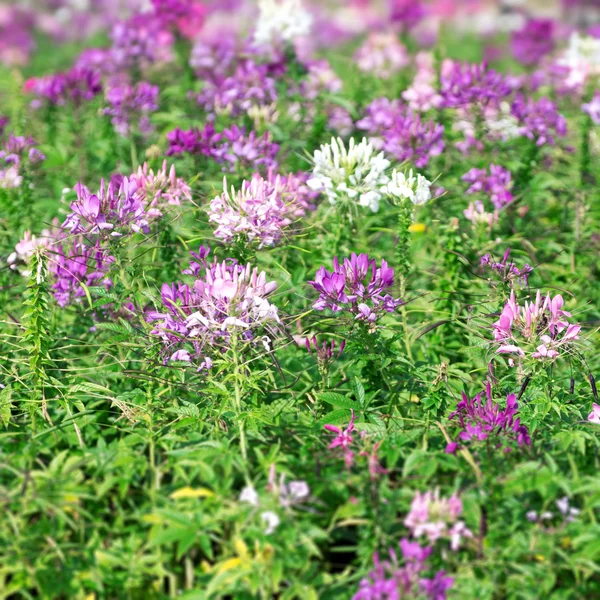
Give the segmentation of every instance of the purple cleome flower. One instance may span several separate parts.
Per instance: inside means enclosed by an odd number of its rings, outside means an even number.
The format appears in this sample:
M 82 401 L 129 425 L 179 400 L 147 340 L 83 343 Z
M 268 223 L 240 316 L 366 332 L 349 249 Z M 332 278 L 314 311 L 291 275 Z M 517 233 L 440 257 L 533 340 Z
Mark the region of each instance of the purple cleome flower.
M 241 341 L 255 344 L 260 342 L 269 350 L 270 338 L 261 334 L 278 326 L 280 322 L 276 307 L 266 298 L 276 289 L 276 283 L 267 281 L 265 273 L 246 265 L 240 265 L 235 260 L 207 263 L 208 248 L 201 248 L 198 253 L 192 253 L 193 260 L 188 271 L 198 278 L 190 285 L 185 283 L 162 284 L 161 295 L 164 312 L 151 311 L 147 316 L 148 320 L 157 322 L 152 334 L 160 338 L 166 354 L 172 360 L 193 360 L 201 363 L 199 368 L 210 368 L 212 361 L 210 355 L 224 351 L 228 346 L 233 335 Z
M 315 280 L 307 282 L 319 292 L 319 299 L 314 303 L 313 308 L 319 311 L 327 309 L 331 310 L 335 313 L 342 312 L 349 312 L 356 320 L 375 323 L 383 312 L 392 312 L 404 302 L 400 298 L 394 299 L 388 292 L 394 284 L 394 270 L 388 266 L 385 260 L 380 261 L 382 266 L 378 268 L 375 259 L 370 259 L 367 254 L 357 255 L 353 252 L 350 258 L 345 258 L 341 265 L 336 256 L 334 260 L 334 270 L 330 272 L 322 266 L 316 273 Z
M 462 399 L 457 405 L 456 410 L 449 415 L 450 420 L 457 418 L 462 429 L 458 437 L 460 442 L 477 441 L 483 441 L 494 437 L 494 443 L 506 450 L 510 450 L 510 443 L 516 441 L 519 446 L 530 445 L 531 441 L 527 427 L 521 424 L 518 415 L 518 403 L 514 394 L 509 394 L 506 399 L 506 408 L 502 409 L 499 404 L 492 400 L 491 387 L 487 382 L 485 392 L 486 402 L 482 397 L 483 392 L 471 399 L 463 392 Z M 458 447 L 458 442 L 451 442 L 445 450 L 449 453 L 454 453 Z
M 513 196 L 510 191 L 511 181 L 511 174 L 509 170 L 497 165 L 491 164 L 489 167 L 489 175 L 487 169 L 481 169 L 473 168 L 462 177 L 462 180 L 471 184 L 466 194 L 484 193 L 490 196 L 490 200 L 497 211 L 513 201 Z
M 495 105 L 512 93 L 512 87 L 503 75 L 487 67 L 485 63 L 478 64 L 472 63 L 461 63 L 455 62 L 442 69 L 440 84 L 440 93 L 442 97 L 442 105 L 447 108 L 456 108 L 474 105 L 484 106 Z
M 513 103 L 511 109 L 512 115 L 518 120 L 520 128 L 521 135 L 535 141 L 537 146 L 550 145 L 555 145 L 555 136 L 559 136 L 564 137 L 567 132 L 567 127 L 566 120 L 563 115 L 559 113 L 555 105 L 552 101 L 545 97 L 535 100 L 531 98 L 526 98 L 520 93 Z
M 399 162 L 410 161 L 420 168 L 427 166 L 431 158 L 441 154 L 445 145 L 443 139 L 444 127 L 436 122 L 424 120 L 421 116 L 402 104 L 397 100 L 390 100 L 386 98 L 378 98 L 367 106 L 365 116 L 357 122 L 357 128 L 368 132 L 369 140 L 377 150 L 383 150 L 396 158 Z

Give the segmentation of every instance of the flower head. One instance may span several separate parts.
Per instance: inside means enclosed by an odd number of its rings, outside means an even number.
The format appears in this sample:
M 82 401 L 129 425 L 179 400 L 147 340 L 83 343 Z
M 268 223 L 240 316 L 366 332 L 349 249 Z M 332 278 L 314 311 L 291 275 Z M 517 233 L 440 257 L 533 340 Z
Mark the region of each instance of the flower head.
M 411 161 L 419 168 L 426 167 L 432 157 L 440 155 L 444 148 L 444 143 L 443 139 L 444 127 L 433 121 L 424 120 L 421 115 L 410 108 L 402 105 L 399 101 L 385 98 L 378 98 L 367 106 L 364 117 L 357 122 L 357 127 L 368 133 L 370 142 L 375 148 L 383 150 L 400 162 Z
M 364 72 L 369 73 L 381 79 L 389 79 L 396 73 L 409 64 L 409 60 L 407 50 L 399 41 L 397 37 L 394 33 L 383 33 L 375 32 L 370 34 L 368 38 L 355 54 L 355 60 L 359 69 Z
M 458 517 L 462 514 L 462 503 L 459 497 L 454 494 L 448 498 L 441 497 L 438 488 L 433 492 L 428 491 L 424 493 L 417 492 L 411 504 L 411 509 L 404 522 L 415 538 L 426 536 L 431 544 L 440 539 L 445 538 L 450 540 L 452 550 L 458 550 L 462 537 L 472 537 L 472 533 Z
M 563 353 L 568 353 L 572 345 L 579 337 L 581 326 L 569 323 L 570 312 L 562 310 L 564 303 L 562 296 L 558 295 L 553 298 L 548 294 L 543 299 L 539 290 L 534 302 L 525 302 L 524 307 L 517 304 L 513 290 L 509 299 L 505 305 L 498 321 L 493 324 L 495 342 L 498 344 L 497 353 L 520 357 L 530 356 L 535 359 L 543 361 L 554 361 Z
M 530 98 L 525 99 L 523 95 L 519 95 L 512 104 L 511 113 L 518 121 L 521 135 L 535 141 L 537 146 L 550 145 L 554 145 L 556 136 L 564 137 L 567 132 L 567 125 L 564 116 L 558 112 L 556 106 L 550 99 L 543 97 L 538 100 Z
M 511 174 L 509 170 L 497 165 L 491 164 L 489 168 L 489 175 L 487 169 L 481 169 L 473 168 L 462 177 L 462 180 L 471 184 L 467 191 L 467 194 L 484 193 L 488 195 L 495 209 L 498 210 L 502 208 L 513 200 L 513 196 L 510 191 L 511 183 Z
M 261 45 L 274 44 L 281 42 L 293 42 L 296 38 L 306 36 L 310 33 L 313 18 L 303 6 L 301 0 L 259 0 L 259 15 L 254 37 L 256 43 Z
M 492 437 L 498 448 L 509 449 L 509 442 L 516 442 L 519 446 L 531 444 L 527 427 L 521 424 L 518 414 L 518 404 L 514 394 L 509 394 L 506 399 L 506 408 L 501 408 L 499 404 L 492 400 L 491 387 L 488 382 L 485 391 L 485 399 L 481 393 L 470 399 L 463 392 L 462 399 L 458 404 L 455 411 L 450 414 L 449 419 L 459 419 L 461 430 L 458 439 L 462 442 L 482 441 Z M 457 448 L 457 443 L 453 442 L 446 452 L 453 453 Z
M 244 181 L 237 191 L 232 187 L 230 192 L 227 188 L 227 182 L 224 178 L 223 189 L 225 190 L 210 203 L 209 214 L 209 221 L 217 224 L 217 228 L 214 232 L 215 237 L 223 239 L 228 245 L 243 239 L 245 243 L 256 243 L 258 248 L 275 245 L 282 237 L 285 229 L 292 223 L 290 216 L 292 211 L 285 201 L 282 190 L 268 180 L 263 179 L 259 174 L 255 174 L 250 181 Z
M 315 151 L 313 175 L 306 183 L 312 189 L 322 191 L 332 205 L 346 202 L 353 206 L 369 207 L 375 213 L 378 209 L 381 196 L 380 186 L 387 183 L 389 179 L 385 172 L 390 163 L 381 151 L 378 155 L 372 145 L 364 138 L 358 145 L 352 138 L 347 149 L 341 138 L 332 138 L 331 143 L 322 145 L 320 150 Z
M 422 205 L 431 200 L 431 182 L 420 174 L 414 176 L 411 168 L 408 174 L 395 170 L 392 173 L 390 181 L 381 188 L 382 192 L 400 201 L 407 200 L 416 205 Z
M 277 309 L 267 298 L 276 287 L 276 283 L 267 281 L 265 273 L 246 265 L 241 265 L 234 261 L 208 263 L 205 258 L 208 252 L 201 248 L 200 253 L 192 253 L 194 259 L 189 270 L 197 279 L 191 284 L 183 283 L 163 284 L 161 291 L 163 312 L 155 311 L 148 315 L 148 320 L 157 322 L 152 334 L 160 338 L 168 355 L 177 349 L 185 348 L 195 360 L 202 361 L 208 368 L 212 362 L 210 355 L 227 349 L 233 335 L 244 343 L 255 345 L 261 341 L 264 346 L 263 332 L 270 333 L 280 322 Z
M 389 293 L 394 283 L 394 270 L 390 268 L 385 260 L 381 260 L 381 266 L 377 267 L 376 261 L 365 254 L 357 255 L 353 253 L 350 258 L 345 258 L 341 264 L 335 257 L 332 272 L 322 267 L 316 273 L 315 280 L 307 282 L 319 293 L 319 298 L 313 305 L 314 309 L 320 311 L 328 309 L 335 313 L 347 312 L 357 320 L 374 324 L 382 313 L 395 311 L 402 303 L 401 299 L 392 297 Z

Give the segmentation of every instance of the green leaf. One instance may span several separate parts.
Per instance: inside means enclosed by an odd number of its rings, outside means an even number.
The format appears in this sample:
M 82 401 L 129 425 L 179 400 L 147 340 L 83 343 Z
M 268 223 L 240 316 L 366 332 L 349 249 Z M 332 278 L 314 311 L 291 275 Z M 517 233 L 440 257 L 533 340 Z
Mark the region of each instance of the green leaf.
M 343 408 L 354 409 L 358 408 L 355 402 L 344 396 L 340 394 L 332 392 L 323 392 L 318 395 L 319 400 L 323 401 L 335 407 Z

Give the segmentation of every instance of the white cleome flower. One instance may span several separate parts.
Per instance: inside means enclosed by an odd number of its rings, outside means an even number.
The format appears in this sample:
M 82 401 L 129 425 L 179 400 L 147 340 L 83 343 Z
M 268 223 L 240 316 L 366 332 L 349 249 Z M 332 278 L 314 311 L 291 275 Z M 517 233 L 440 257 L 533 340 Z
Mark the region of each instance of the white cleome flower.
M 272 511 L 266 511 L 261 514 L 261 519 L 266 526 L 265 529 L 265 534 L 268 535 L 272 534 L 280 523 L 280 519 L 278 515 Z
M 302 5 L 301 0 L 259 0 L 259 8 L 260 12 L 254 36 L 255 42 L 259 44 L 269 44 L 279 41 L 290 42 L 299 37 L 307 36 L 310 32 L 312 24 L 312 16 Z
M 402 172 L 394 170 L 392 173 L 391 180 L 385 185 L 381 187 L 380 191 L 384 194 L 403 200 L 409 200 L 416 205 L 422 205 L 429 201 L 432 197 L 430 188 L 432 184 L 425 177 L 420 174 L 414 176 L 412 170 L 409 171 L 408 177 Z
M 258 494 L 256 490 L 253 486 L 249 485 L 244 487 L 240 495 L 239 500 L 240 502 L 244 502 L 252 505 L 253 506 L 259 506 L 259 498 Z
M 336 204 L 341 200 L 345 198 L 364 207 L 369 207 L 373 212 L 377 212 L 382 194 L 379 188 L 390 180 L 385 171 L 391 163 L 385 157 L 383 152 L 376 154 L 373 145 L 364 138 L 358 145 L 352 138 L 347 149 L 341 138 L 332 138 L 331 143 L 322 145 L 320 150 L 315 151 L 313 158 L 314 163 L 313 176 L 307 181 L 307 185 L 312 189 L 323 192 L 331 204 Z

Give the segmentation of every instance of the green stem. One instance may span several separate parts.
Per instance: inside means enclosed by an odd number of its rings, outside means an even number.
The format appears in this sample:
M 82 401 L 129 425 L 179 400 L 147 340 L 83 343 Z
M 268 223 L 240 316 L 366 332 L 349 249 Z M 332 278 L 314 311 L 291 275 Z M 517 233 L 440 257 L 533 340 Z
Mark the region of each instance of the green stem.
M 242 392 L 240 384 L 240 378 L 242 374 L 240 369 L 241 365 L 239 359 L 239 354 L 237 350 L 237 337 L 235 333 L 231 340 L 232 342 L 231 347 L 233 355 L 234 367 L 234 391 L 235 407 L 237 415 L 240 439 L 240 445 L 243 459 L 247 462 L 247 447 L 246 434 L 242 414 Z

